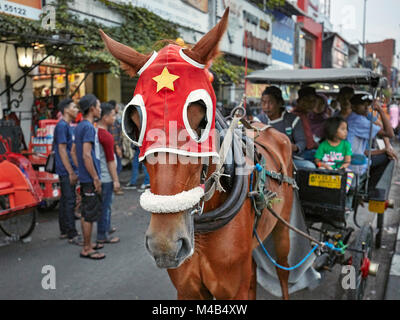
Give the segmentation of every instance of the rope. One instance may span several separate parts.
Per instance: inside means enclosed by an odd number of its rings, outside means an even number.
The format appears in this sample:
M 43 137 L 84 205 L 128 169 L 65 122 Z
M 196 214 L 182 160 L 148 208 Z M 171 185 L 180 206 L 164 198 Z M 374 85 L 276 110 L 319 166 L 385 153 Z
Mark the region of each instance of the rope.
M 254 233 L 258 241 L 264 252 L 275 266 L 281 269 L 288 271 L 290 271 L 295 269 L 302 265 L 311 255 L 317 248 L 319 245 L 320 244 L 316 244 L 313 248 L 299 263 L 294 266 L 290 267 L 285 267 L 281 265 L 278 264 L 270 255 L 264 246 L 258 235 L 256 230 L 254 230 Z

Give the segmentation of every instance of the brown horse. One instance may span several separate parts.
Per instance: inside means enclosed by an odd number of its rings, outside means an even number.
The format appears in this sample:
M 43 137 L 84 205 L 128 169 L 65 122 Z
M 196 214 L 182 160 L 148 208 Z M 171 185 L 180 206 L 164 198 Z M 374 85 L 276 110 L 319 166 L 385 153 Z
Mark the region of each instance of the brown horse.
M 151 221 L 146 233 L 145 244 L 148 251 L 155 260 L 158 267 L 168 269 L 168 273 L 177 291 L 178 299 L 256 299 L 256 267 L 251 251 L 259 245 L 253 235 L 255 215 L 250 198 L 247 197 L 237 214 L 230 222 L 215 231 L 203 233 L 194 232 L 194 216 L 187 210 L 166 213 L 152 212 Z M 207 177 L 215 171 L 216 163 L 209 157 L 202 157 L 202 161 L 192 161 L 193 155 L 178 154 L 178 163 L 169 162 L 168 151 L 158 150 L 142 157 L 150 176 L 151 191 L 152 197 L 164 196 L 165 202 L 172 205 L 178 195 L 195 190 L 200 184 L 204 163 L 208 164 Z M 291 149 L 289 140 L 286 136 L 271 128 L 265 128 L 255 140 L 257 151 L 266 159 L 267 169 L 291 176 L 293 171 Z M 219 23 L 210 31 L 191 49 L 184 49 L 184 53 L 195 63 L 206 65 L 218 54 L 218 45 L 227 27 L 229 8 Z M 278 263 L 288 267 L 289 241 L 289 230 L 265 210 L 258 222 L 257 232 L 263 241 L 272 231 Z M 113 40 L 101 31 L 104 42 L 111 53 L 122 63 L 122 67 L 132 76 L 150 63 L 153 56 L 141 54 L 132 49 Z M 267 189 L 276 192 L 280 202 L 274 202 L 273 209 L 289 222 L 293 198 L 292 186 L 269 179 Z M 204 127 L 203 121 L 207 112 L 203 102 L 196 101 L 189 104 L 187 111 L 187 119 L 192 130 L 199 135 Z M 125 121 L 129 122 L 133 129 L 128 136 L 137 138 L 144 126 L 143 115 L 138 108 L 126 115 Z M 228 197 L 227 193 L 216 191 L 210 200 L 204 203 L 203 216 L 221 206 Z M 277 269 L 284 299 L 288 299 L 288 284 L 289 272 L 281 269 Z M 252 159 L 246 158 L 247 165 L 253 166 Z M 150 110 L 153 106 L 145 105 L 146 110 Z M 250 174 L 244 178 L 250 181 Z M 194 68 L 188 63 L 186 68 Z M 139 77 L 146 77 L 145 72 Z M 247 132 L 250 136 L 255 132 Z

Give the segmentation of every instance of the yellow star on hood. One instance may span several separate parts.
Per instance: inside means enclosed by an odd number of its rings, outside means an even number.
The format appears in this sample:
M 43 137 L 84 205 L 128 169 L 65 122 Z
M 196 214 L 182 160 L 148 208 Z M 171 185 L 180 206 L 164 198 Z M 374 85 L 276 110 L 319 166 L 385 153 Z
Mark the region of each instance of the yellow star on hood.
M 157 93 L 162 89 L 165 87 L 173 91 L 174 91 L 174 87 L 173 82 L 179 78 L 180 77 L 169 73 L 169 72 L 166 66 L 164 68 L 161 74 L 153 78 L 152 79 L 157 82 Z

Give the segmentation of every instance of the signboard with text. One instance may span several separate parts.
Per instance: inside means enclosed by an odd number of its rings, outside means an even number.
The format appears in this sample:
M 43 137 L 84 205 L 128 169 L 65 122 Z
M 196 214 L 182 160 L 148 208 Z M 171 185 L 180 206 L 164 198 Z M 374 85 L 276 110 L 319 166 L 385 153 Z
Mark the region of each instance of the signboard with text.
M 0 14 L 7 14 L 34 20 L 40 20 L 40 16 L 42 13 L 42 0 L 0 0 Z
M 248 59 L 264 65 L 270 65 L 272 61 L 271 55 L 272 25 L 271 16 L 252 4 L 244 0 L 217 0 L 217 14 L 220 18 L 227 7 L 229 7 L 230 11 L 228 28 L 226 36 L 222 40 L 220 48 L 222 51 L 227 52 L 238 57 L 244 57 L 247 55 Z
M 274 18 L 272 26 L 272 54 L 273 64 L 279 65 L 283 67 L 293 68 L 294 58 L 294 44 L 295 22 L 289 17 L 277 11 L 274 11 Z
M 167 20 L 175 23 L 181 26 L 190 28 L 197 31 L 202 33 L 206 33 L 209 29 L 208 18 L 208 14 L 198 10 L 198 6 L 192 5 L 197 2 L 200 5 L 199 1 L 190 1 L 162 0 L 132 0 L 130 3 L 134 6 L 141 7 L 146 9 L 154 13 Z

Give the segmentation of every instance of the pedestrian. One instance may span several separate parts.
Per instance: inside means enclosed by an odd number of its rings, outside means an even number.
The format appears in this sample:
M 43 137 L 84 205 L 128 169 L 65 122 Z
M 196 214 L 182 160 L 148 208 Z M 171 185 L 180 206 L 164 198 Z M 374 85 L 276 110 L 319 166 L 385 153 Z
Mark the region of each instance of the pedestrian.
M 138 190 L 139 192 L 143 192 L 145 189 L 150 187 L 150 180 L 149 175 L 146 168 L 143 164 L 139 162 L 139 159 L 140 149 L 132 144 L 132 148 L 136 149 L 135 150 L 134 156 L 132 162 L 132 169 L 130 181 L 127 184 L 125 188 L 128 189 L 137 189 L 136 182 L 137 184 L 137 179 L 139 171 L 139 167 L 142 166 L 144 174 L 145 175 L 143 183 L 141 185 Z
M 93 125 L 95 118 L 100 118 L 101 113 L 100 102 L 94 94 L 88 94 L 80 99 L 79 104 L 84 119 L 79 123 L 75 130 L 75 141 L 78 164 L 78 173 L 81 190 L 81 206 L 82 222 L 83 238 L 84 242 L 80 257 L 97 260 L 105 258 L 105 255 L 96 250 L 100 248 L 99 246 L 92 247 L 91 236 L 94 222 L 97 222 L 102 212 L 101 186 L 100 175 L 99 145 L 98 138 L 96 131 Z
M 54 137 L 55 167 L 56 173 L 59 177 L 61 193 L 59 204 L 59 225 L 61 234 L 60 238 L 68 238 L 70 244 L 79 244 L 79 238 L 75 223 L 75 201 L 76 203 L 75 188 L 78 180 L 77 171 L 77 162 L 76 155 L 74 151 L 73 136 L 73 132 L 70 124 L 76 117 L 79 111 L 74 101 L 70 98 L 66 98 L 59 103 L 58 108 L 62 115 L 54 130 Z
M 115 122 L 115 110 L 110 103 L 101 103 L 101 117 L 97 124 L 100 147 L 100 160 L 102 191 L 102 213 L 97 224 L 97 243 L 117 243 L 121 240 L 117 237 L 110 237 L 111 225 L 111 211 L 113 196 L 113 190 L 116 191 L 120 189 L 120 184 L 117 171 L 116 158 L 114 152 L 114 137 L 108 132 L 107 128 Z
M 109 126 L 108 130 L 112 135 L 114 139 L 114 146 L 117 162 L 117 170 L 118 176 L 122 170 L 122 129 L 120 112 L 120 108 L 119 104 L 117 104 L 115 100 L 111 100 L 107 103 L 111 104 L 115 112 L 115 121 Z
M 394 98 L 393 98 L 391 103 L 389 107 L 390 120 L 392 127 L 395 132 L 395 134 L 397 133 L 397 129 L 399 125 L 399 106 Z

